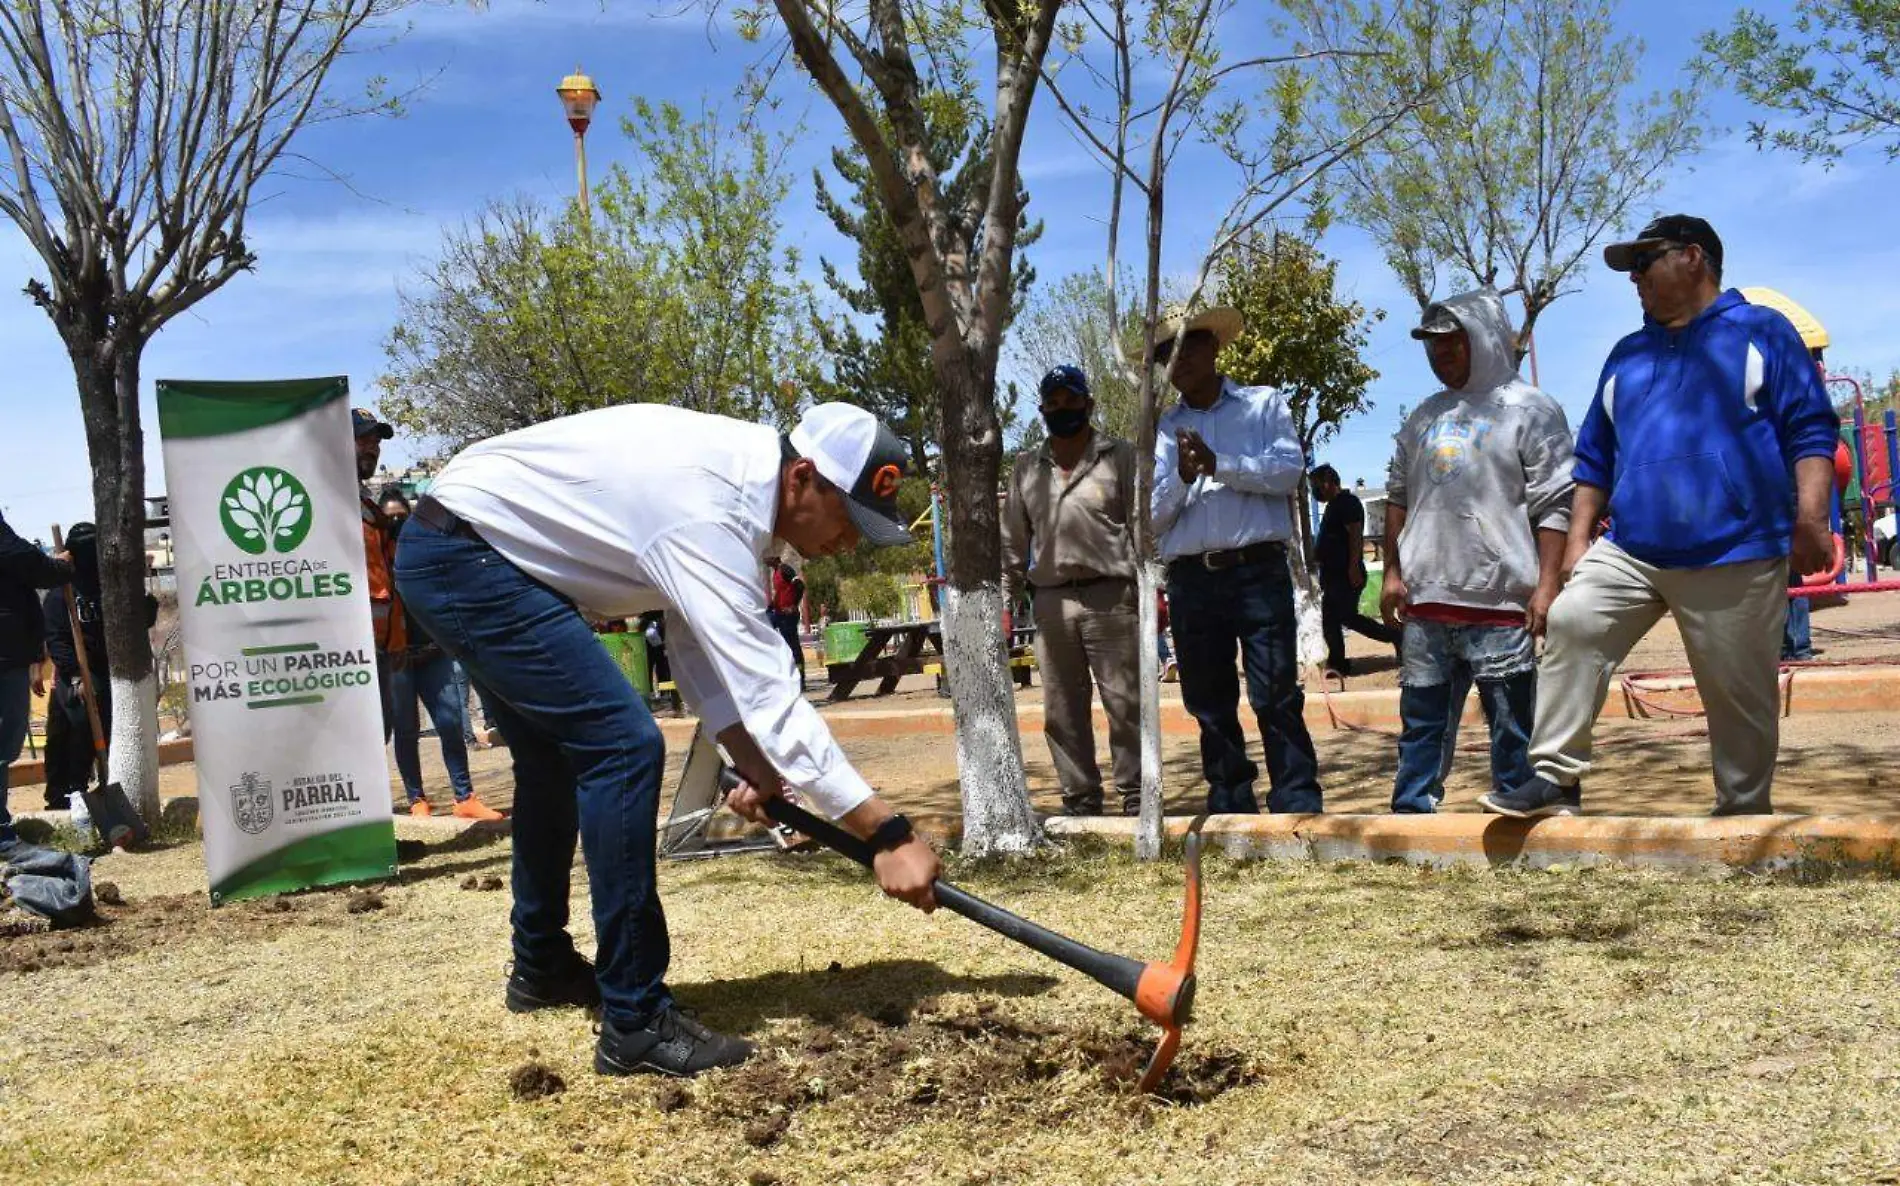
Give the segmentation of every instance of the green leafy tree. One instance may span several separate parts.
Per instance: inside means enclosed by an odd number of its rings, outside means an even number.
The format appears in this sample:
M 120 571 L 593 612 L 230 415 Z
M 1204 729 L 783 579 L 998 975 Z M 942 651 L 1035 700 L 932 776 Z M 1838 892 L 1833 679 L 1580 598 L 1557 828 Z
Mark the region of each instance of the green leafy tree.
M 1786 30 L 1757 11 L 1745 9 L 1734 14 L 1728 28 L 1703 34 L 1699 64 L 1711 78 L 1731 87 L 1750 102 L 1791 122 L 1750 121 L 1748 134 L 1752 143 L 1797 152 L 1803 159 L 1833 162 L 1853 147 L 1868 143 L 1882 149 L 1890 161 L 1900 155 L 1900 0 L 1796 0 L 1794 20 Z
M 1615 33 L 1616 0 L 1399 0 L 1388 9 L 1381 0 L 1283 0 L 1306 46 L 1326 50 L 1379 28 L 1372 53 L 1331 55 L 1314 75 L 1326 121 L 1359 122 L 1368 107 L 1397 90 L 1417 90 L 1455 61 L 1469 66 L 1453 72 L 1440 92 L 1331 174 L 1328 187 L 1346 218 L 1377 239 L 1401 283 L 1423 308 L 1438 292 L 1443 271 L 1457 288 L 1492 285 L 1522 299 L 1521 348 L 1526 347 L 1543 310 L 1582 284 L 1584 262 L 1604 236 L 1629 224 L 1639 203 L 1654 193 L 1668 167 L 1696 153 L 1703 139 L 1701 93 L 1695 84 L 1645 98 L 1634 93 L 1642 42 Z
M 441 255 L 401 299 L 401 319 L 388 336 L 383 408 L 397 424 L 458 444 L 563 415 L 626 402 L 663 402 L 702 411 L 783 422 L 790 416 L 797 388 L 788 382 L 811 346 L 801 315 L 810 295 L 796 276 L 797 254 L 780 246 L 778 211 L 788 189 L 780 158 L 785 143 L 752 128 L 729 129 L 713 115 L 689 121 L 676 107 L 638 102 L 624 129 L 640 155 L 641 173 L 616 165 L 596 190 L 591 220 L 572 207 L 559 217 L 527 200 L 494 204 L 469 224 L 446 233 Z
M 1385 316 L 1336 294 L 1337 264 L 1304 240 L 1275 231 L 1255 234 L 1221 263 L 1218 281 L 1219 302 L 1239 309 L 1246 318 L 1246 331 L 1221 354 L 1222 371 L 1242 383 L 1275 387 L 1286 396 L 1304 454 L 1311 463 L 1317 446 L 1335 435 L 1346 419 L 1371 409 L 1366 390 L 1379 374 L 1362 358 L 1371 327 Z M 1304 531 L 1308 499 L 1298 498 Z
M 809 300 L 809 289 L 798 277 L 799 253 L 780 244 L 780 211 L 792 185 L 783 158 L 799 131 L 773 136 L 747 121 L 728 128 L 715 111 L 689 121 L 677 106 L 637 100 L 633 116 L 621 122 L 645 169 L 638 176 L 617 165 L 596 195 L 603 215 L 631 242 L 642 242 L 658 257 L 660 275 L 672 299 L 661 304 L 660 334 L 677 367 L 671 400 L 698 410 L 787 419 L 794 395 L 787 384 L 812 345 L 797 313 Z
M 427 266 L 416 289 L 401 293 L 401 318 L 385 342 L 390 366 L 381 379 L 383 412 L 398 425 L 456 446 L 557 417 L 672 390 L 672 382 L 655 382 L 675 365 L 662 348 L 658 305 L 668 297 L 655 260 L 621 241 L 616 226 L 588 229 L 574 212 L 560 218 L 525 198 L 494 204 L 467 224 L 446 232 L 438 258 Z

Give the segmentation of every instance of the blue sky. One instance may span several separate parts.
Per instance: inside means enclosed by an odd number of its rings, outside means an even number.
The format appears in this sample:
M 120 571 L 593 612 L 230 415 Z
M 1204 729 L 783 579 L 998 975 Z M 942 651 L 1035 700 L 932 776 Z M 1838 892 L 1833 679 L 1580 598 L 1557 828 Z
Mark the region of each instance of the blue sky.
M 759 51 L 679 3 L 495 0 L 484 13 L 453 6 L 418 10 L 406 38 L 351 62 L 351 72 L 387 74 L 399 85 L 426 81 L 403 118 L 334 123 L 310 130 L 298 150 L 349 179 L 348 187 L 308 175 L 276 178 L 253 210 L 250 239 L 261 263 L 161 333 L 145 354 L 149 490 L 164 488 L 150 386 L 156 378 L 263 378 L 347 373 L 359 402 L 372 401 L 398 293 L 436 249 L 443 225 L 458 223 L 491 199 L 525 191 L 553 204 L 572 194 L 571 142 L 551 88 L 579 62 L 607 95 L 588 145 L 595 168 L 632 157 L 616 125 L 634 95 L 733 109 L 732 89 Z M 1831 362 L 1884 374 L 1900 365 L 1900 243 L 1890 193 L 1900 173 L 1869 151 L 1830 171 L 1746 146 L 1739 132 L 1749 112 L 1730 96 L 1714 96 L 1715 135 L 1704 155 L 1676 170 L 1650 207 L 1705 215 L 1725 238 L 1730 283 L 1776 286 L 1807 306 L 1832 332 Z M 0 229 L 0 511 L 28 537 L 90 515 L 89 469 L 70 368 L 49 322 L 18 293 L 37 265 L 11 226 Z M 1322 244 L 1340 263 L 1342 285 L 1362 302 L 1392 314 L 1375 332 L 1367 354 L 1382 375 L 1371 391 L 1376 406 L 1321 452 L 1348 478 L 1380 483 L 1399 406 L 1416 403 L 1434 387 L 1418 347 L 1407 338 L 1411 306 L 1364 235 L 1340 226 Z M 1034 212 L 1048 227 L 1030 257 L 1045 281 L 1101 262 L 1107 178 L 1065 131 L 1055 105 L 1037 100 L 1023 164 Z M 1640 320 L 1628 281 L 1594 267 L 1582 292 L 1547 311 L 1538 332 L 1541 381 L 1578 421 L 1606 350 Z M 809 175 L 844 133 L 832 109 L 792 80 L 781 87 L 783 124 L 804 129 L 790 163 L 798 182 L 783 221 L 813 272 L 821 255 L 843 263 L 852 256 L 811 204 Z M 1732 5 L 1701 0 L 1623 5 L 1628 30 L 1646 39 L 1645 84 L 1668 85 L 1691 54 L 1696 33 L 1722 22 Z M 1233 180 L 1214 162 L 1185 157 L 1170 181 L 1167 266 L 1174 272 L 1194 266 Z M 1267 7 L 1242 2 L 1225 28 L 1237 45 L 1262 36 Z M 394 441 L 391 460 L 432 451 L 430 443 Z M 1787 5 L 1766 0 L 1757 7 L 1779 16 Z

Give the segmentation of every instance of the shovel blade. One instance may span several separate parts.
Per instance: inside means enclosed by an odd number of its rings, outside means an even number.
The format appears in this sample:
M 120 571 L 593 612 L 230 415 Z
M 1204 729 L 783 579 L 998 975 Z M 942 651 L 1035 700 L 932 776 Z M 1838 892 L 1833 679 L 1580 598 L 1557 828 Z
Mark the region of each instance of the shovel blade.
M 112 783 L 95 790 L 83 791 L 82 795 L 94 827 L 110 848 L 143 843 L 149 839 L 149 832 L 142 817 L 134 807 L 120 784 Z

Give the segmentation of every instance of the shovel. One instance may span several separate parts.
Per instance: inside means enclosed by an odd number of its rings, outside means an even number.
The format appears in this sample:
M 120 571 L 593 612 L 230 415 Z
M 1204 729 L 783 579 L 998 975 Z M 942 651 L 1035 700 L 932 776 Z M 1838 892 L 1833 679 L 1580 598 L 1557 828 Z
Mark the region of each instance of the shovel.
M 130 802 L 121 785 L 108 781 L 107 746 L 90 671 L 84 635 L 72 583 L 64 587 L 65 600 L 93 746 L 99 789 L 82 791 L 82 797 L 95 828 L 110 848 L 145 842 L 150 835 L 144 820 Z M 61 529 L 54 524 L 51 535 L 56 550 L 64 550 Z

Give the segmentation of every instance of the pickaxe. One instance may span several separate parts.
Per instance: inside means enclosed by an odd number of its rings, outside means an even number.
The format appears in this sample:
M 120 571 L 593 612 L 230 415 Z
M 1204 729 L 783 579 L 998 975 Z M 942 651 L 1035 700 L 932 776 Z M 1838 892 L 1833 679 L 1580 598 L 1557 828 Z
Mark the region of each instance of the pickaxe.
M 1201 914 L 1200 860 L 1202 815 L 1189 828 L 1186 844 L 1186 889 L 1182 931 L 1173 958 L 1166 962 L 1142 962 L 1091 947 L 1034 923 L 939 879 L 932 885 L 938 904 L 1086 975 L 1134 1003 L 1141 1014 L 1165 1030 L 1138 1083 L 1138 1089 L 1147 1093 L 1158 1087 L 1177 1054 L 1198 985 L 1194 971 Z M 769 818 L 816 840 L 869 869 L 875 856 L 867 843 L 781 797 L 766 798 L 763 809 Z M 729 768 L 721 773 L 721 787 L 728 791 L 739 783 Z

